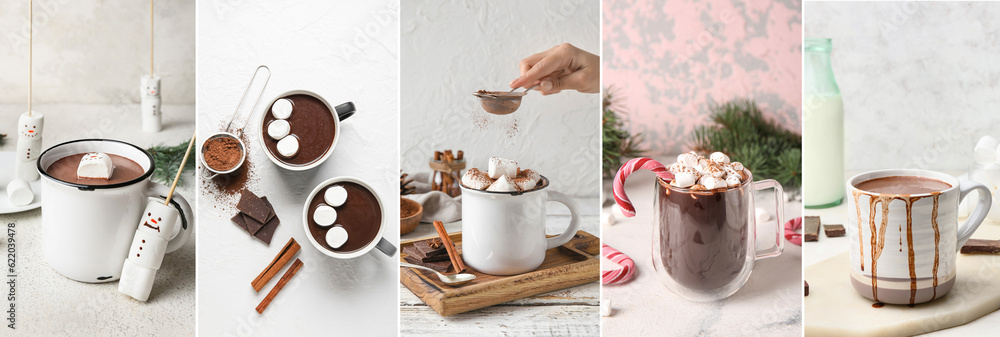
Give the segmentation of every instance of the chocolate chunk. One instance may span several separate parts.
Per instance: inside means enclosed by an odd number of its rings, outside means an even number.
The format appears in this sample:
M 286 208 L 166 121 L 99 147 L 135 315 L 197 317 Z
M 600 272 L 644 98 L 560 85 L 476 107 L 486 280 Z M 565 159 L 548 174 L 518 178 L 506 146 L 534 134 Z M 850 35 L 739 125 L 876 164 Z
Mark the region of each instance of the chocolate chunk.
M 280 220 L 276 216 L 271 218 L 271 220 L 264 224 L 254 235 L 257 238 L 266 244 L 269 245 L 278 225 L 280 224 Z
M 252 218 L 262 223 L 266 223 L 268 219 L 268 216 L 271 210 L 266 203 L 247 189 L 244 189 L 241 193 L 241 197 L 237 207 L 240 211 Z
M 440 239 L 430 239 L 414 242 L 413 246 L 423 254 L 423 256 L 429 257 L 442 255 L 447 256 L 447 249 L 440 243 Z M 439 243 L 438 247 L 436 248 L 431 247 L 431 242 L 436 240 Z
M 804 222 L 803 241 L 816 241 L 818 240 L 820 224 L 820 216 L 804 216 Z
M 423 262 L 431 262 L 450 261 L 449 255 L 445 254 L 444 255 L 426 256 L 416 247 L 411 245 L 404 248 L 403 252 L 410 256 L 415 258 Z
M 249 230 L 245 221 L 243 213 L 238 213 L 230 219 L 241 228 L 248 232 L 249 234 Z
M 804 296 L 808 296 L 809 294 L 809 286 L 808 282 L 804 280 Z
M 845 235 L 846 231 L 845 227 L 840 224 L 832 224 L 830 225 L 823 225 L 824 231 L 827 237 L 839 237 Z
M 413 257 L 407 256 L 403 258 L 407 262 L 413 264 L 422 266 L 430 268 L 441 273 L 445 273 L 450 269 L 451 265 L 451 261 L 433 262 L 424 263 Z
M 960 251 L 963 254 L 1000 254 L 1000 240 L 991 240 L 973 239 L 969 239 Z
M 244 219 L 244 223 L 249 234 L 252 235 L 256 235 L 260 229 L 265 225 L 262 223 L 244 213 L 240 213 Z
M 269 210 L 269 213 L 266 220 L 264 222 L 270 221 L 270 219 L 277 215 L 275 214 L 274 209 L 270 202 L 268 200 L 266 196 L 262 196 L 264 197 L 260 197 L 260 198 L 267 206 Z

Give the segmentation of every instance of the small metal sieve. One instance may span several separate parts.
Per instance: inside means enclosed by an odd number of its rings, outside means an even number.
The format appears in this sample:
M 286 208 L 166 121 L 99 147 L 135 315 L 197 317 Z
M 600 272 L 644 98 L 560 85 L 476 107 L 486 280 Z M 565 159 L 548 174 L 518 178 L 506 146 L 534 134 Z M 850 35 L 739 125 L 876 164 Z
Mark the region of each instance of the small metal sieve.
M 482 108 L 488 113 L 498 115 L 506 115 L 515 112 L 520 106 L 522 97 L 526 95 L 528 91 L 533 89 L 539 85 L 535 85 L 522 92 L 515 92 L 516 88 L 508 92 L 496 91 L 478 91 L 473 94 L 480 99 Z
M 262 86 L 258 94 L 250 111 L 251 116 L 256 109 L 257 104 L 268 82 L 271 72 L 269 68 L 265 65 L 260 65 L 254 72 L 243 93 L 237 106 L 224 130 L 213 134 L 200 144 L 201 161 L 204 167 L 214 174 L 207 178 L 213 178 L 217 175 L 229 174 L 239 169 L 243 164 L 246 159 L 246 147 L 240 137 L 250 118 L 246 118 L 242 126 L 235 130 L 231 130 L 232 124 L 242 105 L 251 86 L 261 69 L 266 69 L 267 73 Z M 239 145 L 241 152 L 239 163 L 230 169 L 223 171 L 217 170 L 213 168 L 206 163 L 204 153 L 205 149 L 204 145 L 207 141 L 220 138 L 230 138 L 236 140 Z

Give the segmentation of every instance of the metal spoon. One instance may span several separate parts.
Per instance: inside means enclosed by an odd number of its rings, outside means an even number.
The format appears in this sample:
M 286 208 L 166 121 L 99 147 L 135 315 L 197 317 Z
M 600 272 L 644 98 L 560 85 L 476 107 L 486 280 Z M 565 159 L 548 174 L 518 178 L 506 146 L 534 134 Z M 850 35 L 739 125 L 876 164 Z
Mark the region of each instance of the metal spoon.
M 475 96 L 480 98 L 482 107 L 486 112 L 497 115 L 505 115 L 513 113 L 519 108 L 522 98 L 529 91 L 539 86 L 535 85 L 521 92 L 514 92 L 519 88 L 515 88 L 508 92 L 496 91 L 479 91 L 474 93 Z
M 475 275 L 466 273 L 462 273 L 453 275 L 444 275 L 432 269 L 425 267 L 404 262 L 400 262 L 400 266 L 405 267 L 420 269 L 430 271 L 437 275 L 442 282 L 449 286 L 455 287 L 463 285 L 473 281 L 476 277 Z

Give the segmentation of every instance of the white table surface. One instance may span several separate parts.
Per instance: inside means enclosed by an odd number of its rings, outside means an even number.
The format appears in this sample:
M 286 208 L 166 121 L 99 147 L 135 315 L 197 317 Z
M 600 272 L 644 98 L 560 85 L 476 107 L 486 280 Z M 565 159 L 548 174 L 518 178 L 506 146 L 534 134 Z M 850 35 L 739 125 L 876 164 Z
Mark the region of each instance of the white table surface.
M 602 212 L 613 212 L 617 222 L 610 226 L 603 226 L 603 242 L 632 258 L 638 268 L 635 276 L 628 284 L 603 286 L 602 301 L 610 301 L 613 312 L 611 317 L 602 317 L 604 336 L 675 335 L 679 336 L 702 335 L 735 336 L 742 335 L 799 336 L 802 332 L 802 313 L 801 248 L 786 241 L 783 253 L 777 258 L 757 260 L 752 274 L 744 286 L 731 297 L 715 302 L 704 303 L 692 302 L 682 299 L 666 288 L 656 276 L 651 257 L 654 184 L 655 175 L 648 171 L 638 171 L 630 176 L 625 185 L 626 192 L 638 212 L 634 218 L 625 218 L 614 203 L 604 208 Z M 773 193 L 757 193 L 756 205 L 772 212 L 772 220 L 758 228 L 758 238 L 770 238 L 776 225 L 773 216 Z M 801 215 L 801 203 L 796 201 L 784 204 L 785 220 Z M 618 265 L 602 257 L 602 270 L 617 269 Z M 758 240 L 758 248 L 764 248 L 769 240 Z M 663 164 L 674 162 L 672 157 L 662 159 Z
M 309 171 L 297 173 L 282 171 L 266 157 L 255 135 L 248 145 L 255 178 L 247 184 L 251 191 L 268 198 L 281 222 L 269 247 L 264 245 L 231 222 L 237 199 L 219 200 L 204 188 L 199 201 L 199 217 L 204 225 L 199 237 L 198 290 L 198 328 L 201 336 L 287 336 L 323 334 L 393 336 L 398 332 L 398 257 L 387 257 L 376 250 L 352 260 L 338 260 L 322 254 L 310 244 L 303 227 L 302 207 L 309 193 L 322 181 L 337 176 L 352 175 L 372 185 L 385 206 L 385 238 L 398 245 L 398 39 L 398 14 L 393 1 L 352 3 L 304 1 L 220 3 L 198 2 L 198 127 L 200 138 L 220 130 L 235 108 L 252 71 L 260 64 L 267 64 L 273 73 L 246 133 L 256 135 L 260 132 L 257 122 L 269 101 L 288 90 L 303 89 L 315 92 L 334 105 L 353 100 L 359 112 L 342 123 L 339 142 L 327 162 Z M 261 316 L 254 310 L 289 266 L 285 266 L 258 294 L 249 285 L 291 237 L 303 247 L 296 257 L 305 264 Z M 252 103 L 248 97 L 236 122 L 244 121 Z M 349 27 L 366 27 L 364 39 L 354 42 L 360 31 Z M 250 97 L 257 93 L 252 87 Z
M 41 210 L 37 209 L 13 214 L 0 214 L 0 223 L 5 225 L 12 222 L 17 225 L 17 327 L 14 335 L 37 336 L 54 335 L 125 336 L 193 336 L 195 331 L 195 241 L 200 223 L 196 223 L 188 242 L 179 250 L 165 256 L 148 302 L 140 302 L 118 292 L 116 282 L 93 284 L 77 282 L 64 277 L 48 266 L 42 253 L 41 222 Z M 47 148 L 66 141 L 84 138 L 107 138 L 125 141 L 144 148 L 159 144 L 174 145 L 189 140 L 194 129 L 194 105 L 167 105 L 163 107 L 164 129 L 157 133 L 145 133 L 141 131 L 140 108 L 138 104 L 97 105 L 71 104 L 47 104 L 33 106 L 34 111 L 45 114 L 43 147 Z M 7 133 L 9 138 L 0 145 L 0 151 L 16 151 L 16 130 L 13 126 L 19 115 L 27 109 L 25 105 L 3 104 L 0 108 L 0 133 Z M 188 171 L 185 175 L 185 184 L 177 187 L 177 192 L 193 203 L 195 180 L 194 175 Z
M 446 317 L 442 317 L 399 282 L 401 327 L 400 336 L 513 336 L 539 335 L 562 336 L 597 336 L 600 332 L 599 307 L 600 282 L 593 282 L 587 284 L 527 297 L 509 302 Z M 599 237 L 598 198 L 573 198 L 581 212 L 581 229 Z M 556 202 L 548 202 L 546 209 L 546 234 L 560 234 L 569 223 L 569 210 Z M 414 231 L 401 237 L 402 241 L 438 236 L 431 223 L 421 223 Z M 461 221 L 444 224 L 449 234 L 461 230 Z
M 848 247 L 847 237 L 827 238 L 821 229 L 820 239 L 815 242 L 804 242 L 804 253 L 803 266 L 808 266 L 835 256 L 846 251 Z M 960 326 L 924 334 L 926 336 L 971 336 L 995 333 L 1000 325 L 1000 312 L 996 311 L 971 322 Z M 845 200 L 839 206 L 823 209 L 806 209 L 804 214 L 820 216 L 822 223 L 827 224 L 847 224 L 847 204 Z M 980 226 L 1000 226 L 1000 224 L 988 220 Z M 858 171 L 850 171 L 845 174 L 845 179 L 862 172 Z M 965 172 L 944 172 L 957 176 Z M 972 238 L 997 239 L 980 237 L 975 233 Z M 807 281 L 809 276 L 805 275 Z

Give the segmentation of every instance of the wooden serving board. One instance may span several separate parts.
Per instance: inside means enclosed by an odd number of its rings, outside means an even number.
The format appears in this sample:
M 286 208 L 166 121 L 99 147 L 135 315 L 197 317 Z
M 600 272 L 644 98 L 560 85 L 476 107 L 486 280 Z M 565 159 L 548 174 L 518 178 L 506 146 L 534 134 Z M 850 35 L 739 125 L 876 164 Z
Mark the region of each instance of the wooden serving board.
M 524 274 L 509 276 L 499 276 L 480 273 L 470 268 L 467 272 L 476 275 L 476 279 L 471 283 L 455 288 L 444 285 L 432 272 L 403 267 L 400 274 L 401 283 L 429 306 L 442 316 L 448 316 L 531 296 L 600 280 L 600 261 L 596 256 L 600 251 L 600 239 L 583 231 L 578 231 L 572 240 L 562 246 L 547 250 L 545 259 L 538 269 Z M 449 234 L 459 252 L 462 250 L 461 231 Z M 401 242 L 401 248 L 411 246 L 416 240 Z M 400 261 L 408 254 L 400 253 Z
M 848 253 L 845 252 L 805 268 L 805 279 L 810 285 L 809 295 L 804 298 L 805 312 L 805 335 L 810 336 L 899 336 L 920 334 L 965 324 L 997 310 L 1000 306 L 1000 255 L 976 255 L 958 254 L 956 282 L 950 292 L 940 299 L 910 307 L 903 305 L 886 305 L 880 308 L 872 308 L 874 302 L 857 293 L 849 281 L 849 270 Z M 1000 225 L 993 223 L 984 223 L 972 237 L 979 238 L 1000 238 Z

